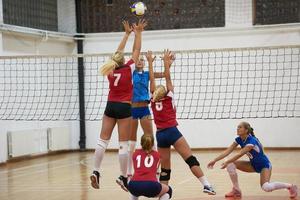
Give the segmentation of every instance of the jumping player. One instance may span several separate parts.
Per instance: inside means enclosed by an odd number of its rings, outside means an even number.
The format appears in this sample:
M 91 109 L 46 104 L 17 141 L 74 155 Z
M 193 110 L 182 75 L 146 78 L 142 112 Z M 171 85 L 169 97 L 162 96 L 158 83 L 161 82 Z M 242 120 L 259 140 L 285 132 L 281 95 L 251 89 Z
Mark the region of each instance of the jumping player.
M 132 114 L 131 127 L 131 131 L 129 139 L 129 152 L 128 156 L 129 156 L 127 173 L 128 177 L 132 176 L 132 161 L 131 156 L 135 149 L 138 125 L 139 121 L 145 135 L 146 134 L 153 135 L 153 130 L 151 116 L 150 111 L 148 105 L 150 101 L 149 90 L 149 72 L 144 70 L 145 62 L 143 56 L 140 56 L 138 61 L 135 66 L 135 70 L 133 72 L 133 89 L 132 108 L 131 110 Z M 147 53 L 146 57 L 148 61 L 152 63 L 155 60 Z M 164 77 L 163 73 L 154 73 L 155 78 L 160 78 Z M 155 145 L 154 148 L 155 150 Z
M 154 117 L 154 121 L 156 125 L 157 129 L 156 135 L 158 150 L 161 156 L 161 170 L 160 181 L 167 184 L 170 179 L 171 170 L 170 155 L 170 148 L 172 144 L 175 149 L 181 156 L 189 166 L 193 174 L 197 177 L 204 187 L 203 193 L 204 192 L 212 195 L 216 194 L 214 190 L 204 175 L 200 167 L 200 165 L 196 157 L 192 155 L 192 152 L 187 142 L 177 128 L 176 112 L 174 104 L 174 100 L 173 96 L 174 90 L 170 75 L 170 67 L 174 59 L 174 55 L 168 50 L 165 49 L 163 58 L 164 66 L 164 74 L 166 82 L 166 89 L 164 85 L 155 86 L 155 83 L 152 63 L 149 63 L 150 83 L 150 90 L 152 94 L 151 102 L 151 106 L 153 113 Z
M 138 196 L 144 196 L 150 198 L 157 197 L 161 200 L 166 200 L 171 199 L 172 195 L 172 188 L 164 184 L 159 183 L 156 177 L 156 173 L 160 163 L 160 156 L 158 152 L 153 150 L 154 143 L 154 139 L 153 135 L 148 135 L 144 134 L 141 138 L 141 144 L 142 148 L 135 151 L 132 157 L 134 168 L 134 174 L 131 180 L 128 185 L 128 189 L 131 194 L 131 200 L 138 200 Z
M 259 140 L 255 136 L 252 128 L 249 123 L 243 122 L 238 125 L 237 130 L 237 134 L 238 136 L 232 144 L 221 154 L 208 164 L 207 168 L 213 168 L 214 164 L 218 161 L 224 158 L 230 154 L 239 145 L 243 148 L 234 156 L 223 163 L 221 168 L 224 169 L 226 168 L 232 181 L 233 185 L 232 191 L 226 194 L 225 193 L 225 197 L 241 197 L 242 193 L 238 181 L 238 177 L 236 172 L 236 168 L 244 172 L 255 172 L 260 173 L 260 184 L 263 191 L 270 192 L 275 190 L 284 189 L 289 189 L 290 197 L 293 198 L 297 197 L 297 186 L 288 183 L 276 182 L 270 182 L 271 174 L 272 170 L 272 166 L 268 158 L 264 153 L 263 147 Z M 251 161 L 243 161 L 237 160 L 241 157 L 246 154 L 247 154 Z
M 140 20 L 137 25 L 135 23 L 132 28 L 127 21 L 123 22 L 125 34 L 117 50 L 108 62 L 101 67 L 100 72 L 103 75 L 107 76 L 109 83 L 109 90 L 108 99 L 102 122 L 102 128 L 100 134 L 100 138 L 95 149 L 94 164 L 94 170 L 90 178 L 92 187 L 99 190 L 99 180 L 100 174 L 99 172 L 101 164 L 113 130 L 116 124 L 118 125 L 119 143 L 119 159 L 121 175 L 116 181 L 126 192 L 127 190 L 127 176 L 128 148 L 128 139 L 130 131 L 131 113 L 132 85 L 132 74 L 134 67 L 134 63 L 136 63 L 139 57 L 141 48 L 141 34 L 147 24 L 144 20 Z M 125 62 L 123 51 L 129 36 L 132 31 L 134 31 L 135 35 L 132 57 L 129 61 Z

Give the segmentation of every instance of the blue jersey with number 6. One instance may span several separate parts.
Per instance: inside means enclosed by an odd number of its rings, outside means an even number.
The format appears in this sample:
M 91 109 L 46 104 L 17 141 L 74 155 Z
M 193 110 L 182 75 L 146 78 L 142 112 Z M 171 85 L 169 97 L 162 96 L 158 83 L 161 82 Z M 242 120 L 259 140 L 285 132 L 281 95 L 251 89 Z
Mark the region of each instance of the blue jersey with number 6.
M 264 153 L 264 151 L 262 145 L 257 138 L 251 135 L 247 135 L 249 136 L 243 141 L 240 137 L 236 137 L 235 142 L 243 148 L 246 146 L 252 146 L 253 148 L 247 154 L 253 167 L 256 169 L 257 166 L 266 166 L 271 163 L 270 162 L 268 158 Z

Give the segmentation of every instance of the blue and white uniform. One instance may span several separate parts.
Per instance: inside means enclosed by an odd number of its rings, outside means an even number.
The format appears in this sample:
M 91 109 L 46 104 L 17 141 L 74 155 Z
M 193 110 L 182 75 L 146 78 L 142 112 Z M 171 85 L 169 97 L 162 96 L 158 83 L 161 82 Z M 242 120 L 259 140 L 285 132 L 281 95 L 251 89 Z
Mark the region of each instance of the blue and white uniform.
M 149 80 L 150 80 L 148 71 L 142 71 L 134 70 L 133 73 L 133 94 L 132 101 L 133 103 L 142 102 L 150 102 L 149 89 Z M 150 115 L 150 111 L 147 105 L 144 107 L 132 107 L 132 115 L 133 119 L 141 119 L 146 116 L 148 116 Z
M 251 164 L 257 173 L 260 173 L 264 168 L 271 169 L 272 166 L 268 158 L 264 153 L 263 148 L 261 144 L 257 138 L 251 135 L 247 135 L 249 136 L 243 141 L 240 137 L 236 137 L 235 142 L 243 148 L 246 146 L 253 146 L 253 150 L 252 148 L 247 154 L 248 158 L 249 157 Z

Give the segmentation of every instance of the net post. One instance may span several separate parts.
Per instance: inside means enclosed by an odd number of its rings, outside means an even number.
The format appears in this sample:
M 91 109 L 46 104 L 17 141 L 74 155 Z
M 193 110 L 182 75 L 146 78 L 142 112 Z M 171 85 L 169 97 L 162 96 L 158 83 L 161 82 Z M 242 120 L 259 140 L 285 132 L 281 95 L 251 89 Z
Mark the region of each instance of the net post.
M 78 57 L 78 77 L 79 101 L 79 105 L 80 125 L 80 135 L 79 144 L 80 150 L 82 150 L 86 149 L 86 136 L 85 115 L 85 108 L 84 87 L 84 58 L 82 57 Z M 80 35 L 75 35 L 75 38 L 83 38 L 84 36 L 85 35 L 81 35 L 82 31 L 81 18 L 81 0 L 75 0 L 76 12 L 76 26 L 77 32 Z M 84 40 L 81 39 L 77 40 L 77 53 L 79 54 L 83 54 L 83 41 Z

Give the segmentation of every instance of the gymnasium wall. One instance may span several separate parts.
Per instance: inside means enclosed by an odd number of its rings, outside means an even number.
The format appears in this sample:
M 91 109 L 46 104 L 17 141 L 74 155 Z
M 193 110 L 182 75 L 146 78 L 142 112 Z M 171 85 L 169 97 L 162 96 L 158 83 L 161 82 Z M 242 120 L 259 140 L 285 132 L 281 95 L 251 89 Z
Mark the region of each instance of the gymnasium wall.
M 291 45 L 300 44 L 300 24 L 294 24 L 278 26 L 279 25 L 264 27 L 253 27 L 251 23 L 252 12 L 248 11 L 244 18 L 232 14 L 234 0 L 226 0 L 226 9 L 226 24 L 226 28 L 193 29 L 153 31 L 146 31 L 143 35 L 143 51 L 149 50 L 160 51 L 166 48 L 173 50 L 206 49 L 223 48 L 255 47 L 260 46 Z M 226 147 L 232 142 L 235 136 L 236 125 L 242 120 L 228 120 L 179 120 L 179 128 L 193 148 L 218 147 Z M 76 53 L 76 43 L 71 39 L 48 38 L 30 35 L 0 33 L 0 55 L 49 54 L 71 54 Z M 286 118 L 270 119 L 242 119 L 250 122 L 256 131 L 259 138 L 266 147 L 300 147 L 300 127 L 298 126 L 300 119 Z M 0 121 L 0 163 L 7 161 L 7 142 L 6 135 L 7 131 L 13 131 L 31 129 L 40 129 L 64 126 L 69 127 L 72 135 L 71 140 L 72 148 L 77 150 L 79 137 L 79 121 L 40 122 L 10 121 Z M 114 52 L 123 34 L 124 33 L 101 33 L 101 34 L 89 34 L 84 42 L 84 53 L 110 53 Z M 87 148 L 94 148 L 101 126 L 101 121 L 90 122 L 86 122 L 87 136 Z M 114 132 L 110 143 L 109 148 L 117 148 L 117 133 Z M 130 52 L 132 47 L 133 39 L 131 36 L 125 51 Z M 141 129 L 138 134 L 141 135 Z
M 39 55 L 50 54 L 54 55 L 61 54 L 66 55 L 75 54 L 77 51 L 77 46 L 72 38 L 65 37 L 64 39 L 60 38 L 56 39 L 50 36 L 47 38 L 30 34 L 16 34 L 0 33 L 0 55 Z M 10 131 L 42 129 L 45 129 L 53 127 L 68 127 L 70 131 L 71 135 L 71 141 L 70 141 L 72 149 L 78 149 L 79 129 L 79 125 L 78 121 L 0 121 L 0 163 L 7 161 L 7 132 Z

